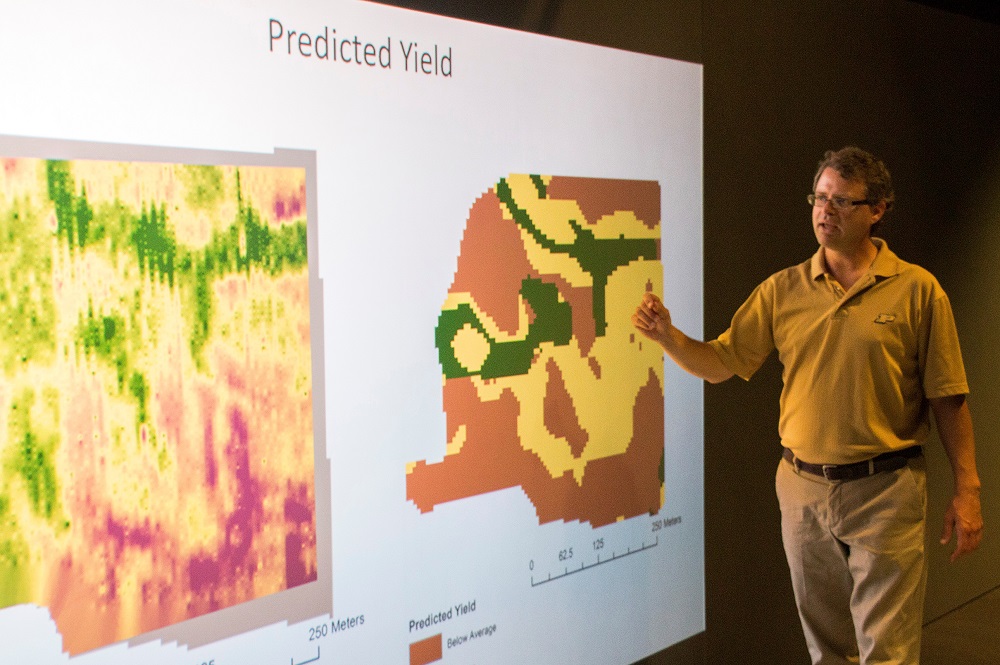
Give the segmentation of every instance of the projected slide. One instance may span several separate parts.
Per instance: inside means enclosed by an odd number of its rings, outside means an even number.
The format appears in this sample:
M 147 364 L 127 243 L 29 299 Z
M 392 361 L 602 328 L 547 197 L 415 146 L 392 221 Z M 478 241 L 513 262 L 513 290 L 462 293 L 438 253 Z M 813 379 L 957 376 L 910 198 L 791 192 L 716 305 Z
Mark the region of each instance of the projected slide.
M 303 665 L 307 663 L 627 665 L 704 632 L 702 387 L 631 330 L 630 314 L 645 291 L 665 292 L 678 326 L 698 337 L 702 318 L 701 66 L 451 20 L 365 2 L 303 0 L 146 3 L 0 2 L 0 78 L 9 92 L 0 113 L 0 661 L 38 665 Z
M 662 291 L 662 265 L 659 261 L 659 185 L 653 182 L 511 174 L 475 201 L 466 226 L 457 270 L 436 329 L 435 339 L 444 376 L 443 404 L 448 420 L 448 441 L 445 461 L 429 465 L 418 461 L 408 473 L 408 497 L 425 513 L 441 502 L 520 485 L 532 503 L 541 522 L 578 520 L 599 526 L 644 514 L 654 515 L 662 505 L 663 424 L 662 359 L 659 347 L 641 342 L 628 323 L 636 292 Z

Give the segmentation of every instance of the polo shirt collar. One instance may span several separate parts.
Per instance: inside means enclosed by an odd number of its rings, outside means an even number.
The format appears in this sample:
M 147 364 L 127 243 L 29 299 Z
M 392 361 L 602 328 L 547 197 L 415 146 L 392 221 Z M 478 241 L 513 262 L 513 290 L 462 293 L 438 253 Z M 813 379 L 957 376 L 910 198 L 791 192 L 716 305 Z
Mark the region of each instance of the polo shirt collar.
M 877 249 L 877 255 L 869 271 L 877 278 L 885 278 L 900 274 L 900 259 L 889 248 L 885 240 L 873 236 L 872 241 Z M 810 269 L 811 277 L 814 281 L 827 273 L 823 247 L 819 247 L 810 260 Z

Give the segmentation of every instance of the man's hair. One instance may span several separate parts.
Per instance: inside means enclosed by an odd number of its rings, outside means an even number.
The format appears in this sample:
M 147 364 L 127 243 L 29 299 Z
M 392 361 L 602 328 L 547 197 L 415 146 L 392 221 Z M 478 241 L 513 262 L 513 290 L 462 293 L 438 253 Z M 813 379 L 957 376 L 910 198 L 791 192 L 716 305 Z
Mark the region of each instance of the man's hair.
M 848 146 L 836 151 L 827 151 L 818 165 L 813 184 L 813 191 L 825 168 L 831 168 L 846 180 L 861 180 L 866 188 L 865 198 L 875 203 L 885 201 L 887 214 L 893 207 L 895 196 L 890 174 L 884 163 L 865 150 L 852 146 Z M 882 225 L 882 219 L 872 226 L 872 235 Z

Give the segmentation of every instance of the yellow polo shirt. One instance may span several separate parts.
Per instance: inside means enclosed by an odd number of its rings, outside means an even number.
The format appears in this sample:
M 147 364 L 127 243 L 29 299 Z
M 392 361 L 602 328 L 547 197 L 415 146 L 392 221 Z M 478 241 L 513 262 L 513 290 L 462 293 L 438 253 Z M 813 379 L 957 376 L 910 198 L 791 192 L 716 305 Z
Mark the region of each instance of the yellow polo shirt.
M 927 270 L 899 259 L 881 239 L 873 239 L 879 251 L 868 273 L 846 292 L 826 270 L 822 247 L 809 261 L 776 273 L 759 285 L 735 314 L 729 329 L 710 343 L 728 369 L 748 380 L 775 348 L 783 368 L 783 387 L 780 400 L 779 433 L 782 443 L 804 461 L 822 464 L 840 464 L 866 460 L 878 454 L 923 443 L 930 431 L 928 398 L 969 393 L 952 310 L 947 296 L 935 278 Z

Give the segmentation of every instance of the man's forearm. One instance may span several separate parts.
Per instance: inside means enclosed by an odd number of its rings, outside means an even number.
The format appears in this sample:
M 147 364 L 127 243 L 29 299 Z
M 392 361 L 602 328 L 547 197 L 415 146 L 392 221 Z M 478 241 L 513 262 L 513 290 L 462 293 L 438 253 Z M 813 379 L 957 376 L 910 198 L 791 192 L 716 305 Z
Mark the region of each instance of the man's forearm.
M 955 487 L 952 499 L 946 511 L 941 540 L 942 544 L 949 542 L 953 535 L 957 535 L 956 546 L 950 557 L 953 562 L 978 548 L 982 539 L 983 527 L 980 494 L 980 481 L 976 467 L 971 415 L 964 395 L 934 399 L 930 400 L 940 438 L 952 466 Z
M 930 400 L 940 438 L 952 467 L 956 493 L 967 491 L 979 492 L 980 484 L 976 463 L 973 429 L 971 415 L 965 396 L 951 396 Z
M 667 355 L 680 367 L 689 373 L 712 383 L 719 383 L 732 377 L 733 373 L 724 365 L 716 352 L 708 343 L 696 340 L 688 336 L 675 327 L 671 326 L 660 343 Z

